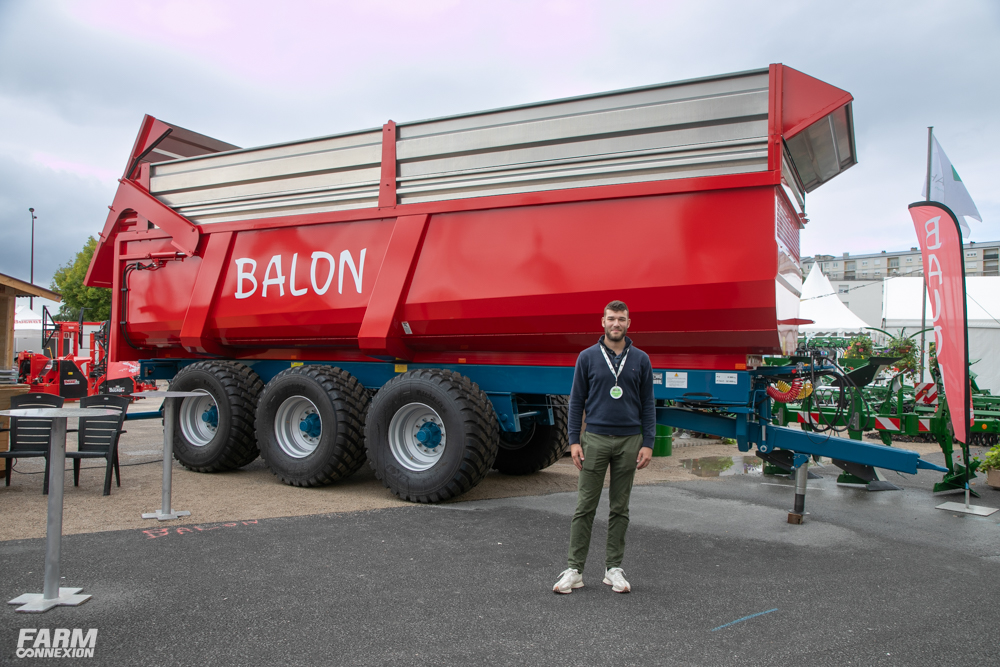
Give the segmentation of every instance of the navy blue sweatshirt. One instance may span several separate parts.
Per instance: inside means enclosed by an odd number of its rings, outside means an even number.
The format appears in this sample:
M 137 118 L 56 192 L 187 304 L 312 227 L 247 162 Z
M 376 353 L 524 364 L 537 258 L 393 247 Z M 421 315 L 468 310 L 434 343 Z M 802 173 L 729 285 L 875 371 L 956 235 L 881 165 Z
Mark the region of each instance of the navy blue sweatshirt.
M 581 352 L 577 360 L 569 403 L 568 432 L 570 444 L 579 444 L 583 412 L 586 411 L 586 428 L 588 432 L 603 435 L 643 435 L 643 447 L 653 448 L 655 433 L 655 407 L 651 364 L 648 355 L 632 345 L 632 341 L 626 336 L 626 346 L 621 355 L 617 356 L 603 344 L 603 335 L 597 344 Z M 615 377 L 608 365 L 608 354 L 616 371 L 625 357 L 625 366 L 617 381 L 624 394 L 618 399 L 611 398 L 610 391 L 615 385 Z

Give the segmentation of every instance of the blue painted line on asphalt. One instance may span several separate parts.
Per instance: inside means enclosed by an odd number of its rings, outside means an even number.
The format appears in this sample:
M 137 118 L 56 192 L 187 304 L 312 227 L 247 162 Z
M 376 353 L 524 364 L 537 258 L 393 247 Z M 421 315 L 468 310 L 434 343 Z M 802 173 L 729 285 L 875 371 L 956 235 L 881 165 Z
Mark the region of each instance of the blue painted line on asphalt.
M 722 625 L 712 629 L 711 632 L 713 632 L 759 616 L 760 616 L 774 612 L 779 609 L 775 608 L 769 610 L 750 615 L 733 621 L 729 623 Z

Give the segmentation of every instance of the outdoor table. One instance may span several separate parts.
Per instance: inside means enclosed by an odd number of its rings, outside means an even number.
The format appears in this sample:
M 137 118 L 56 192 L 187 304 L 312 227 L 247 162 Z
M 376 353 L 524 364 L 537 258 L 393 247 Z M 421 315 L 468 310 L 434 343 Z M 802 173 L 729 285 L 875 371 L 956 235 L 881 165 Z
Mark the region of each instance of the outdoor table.
M 59 587 L 60 576 L 59 572 L 65 467 L 66 429 L 67 417 L 92 417 L 118 415 L 118 411 L 104 408 L 36 408 L 32 409 L 16 409 L 0 411 L 0 416 L 41 418 L 52 419 L 49 461 L 49 485 L 43 594 L 25 593 L 7 603 L 21 605 L 14 611 L 23 612 L 44 612 L 56 606 L 76 606 L 89 599 L 92 595 L 80 595 L 81 588 L 69 588 Z
M 202 396 L 206 395 L 206 392 L 167 391 L 154 390 L 133 394 L 133 398 L 164 398 L 164 430 L 163 463 L 162 504 L 161 509 L 140 515 L 145 519 L 168 520 L 190 515 L 191 511 L 173 510 L 171 501 L 172 483 L 173 434 L 175 409 L 175 403 L 168 399 Z

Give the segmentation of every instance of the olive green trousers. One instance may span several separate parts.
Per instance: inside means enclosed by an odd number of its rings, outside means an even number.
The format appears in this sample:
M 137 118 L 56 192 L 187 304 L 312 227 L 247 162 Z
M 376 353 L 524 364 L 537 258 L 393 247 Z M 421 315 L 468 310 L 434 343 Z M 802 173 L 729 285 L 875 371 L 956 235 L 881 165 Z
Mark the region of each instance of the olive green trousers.
M 606 551 L 606 565 L 608 569 L 621 566 L 624 554 L 625 536 L 629 523 L 629 502 L 639 453 L 643 440 L 642 434 L 626 436 L 608 436 L 584 432 L 581 437 L 584 459 L 578 482 L 578 503 L 572 520 L 568 561 L 568 567 L 583 572 L 590 545 L 593 524 L 607 470 L 611 467 L 609 495 L 610 507 Z

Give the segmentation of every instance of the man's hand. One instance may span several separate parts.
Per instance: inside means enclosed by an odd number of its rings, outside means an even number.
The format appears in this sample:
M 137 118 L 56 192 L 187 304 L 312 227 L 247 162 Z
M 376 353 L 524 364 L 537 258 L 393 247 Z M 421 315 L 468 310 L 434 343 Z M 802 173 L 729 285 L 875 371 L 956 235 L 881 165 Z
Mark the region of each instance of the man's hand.
M 582 446 L 579 444 L 572 444 L 570 448 L 571 454 L 574 464 L 577 468 L 577 469 L 582 471 L 584 456 Z
M 652 448 L 646 447 L 641 447 L 637 460 L 637 469 L 640 470 L 648 466 L 651 461 L 652 455 Z

